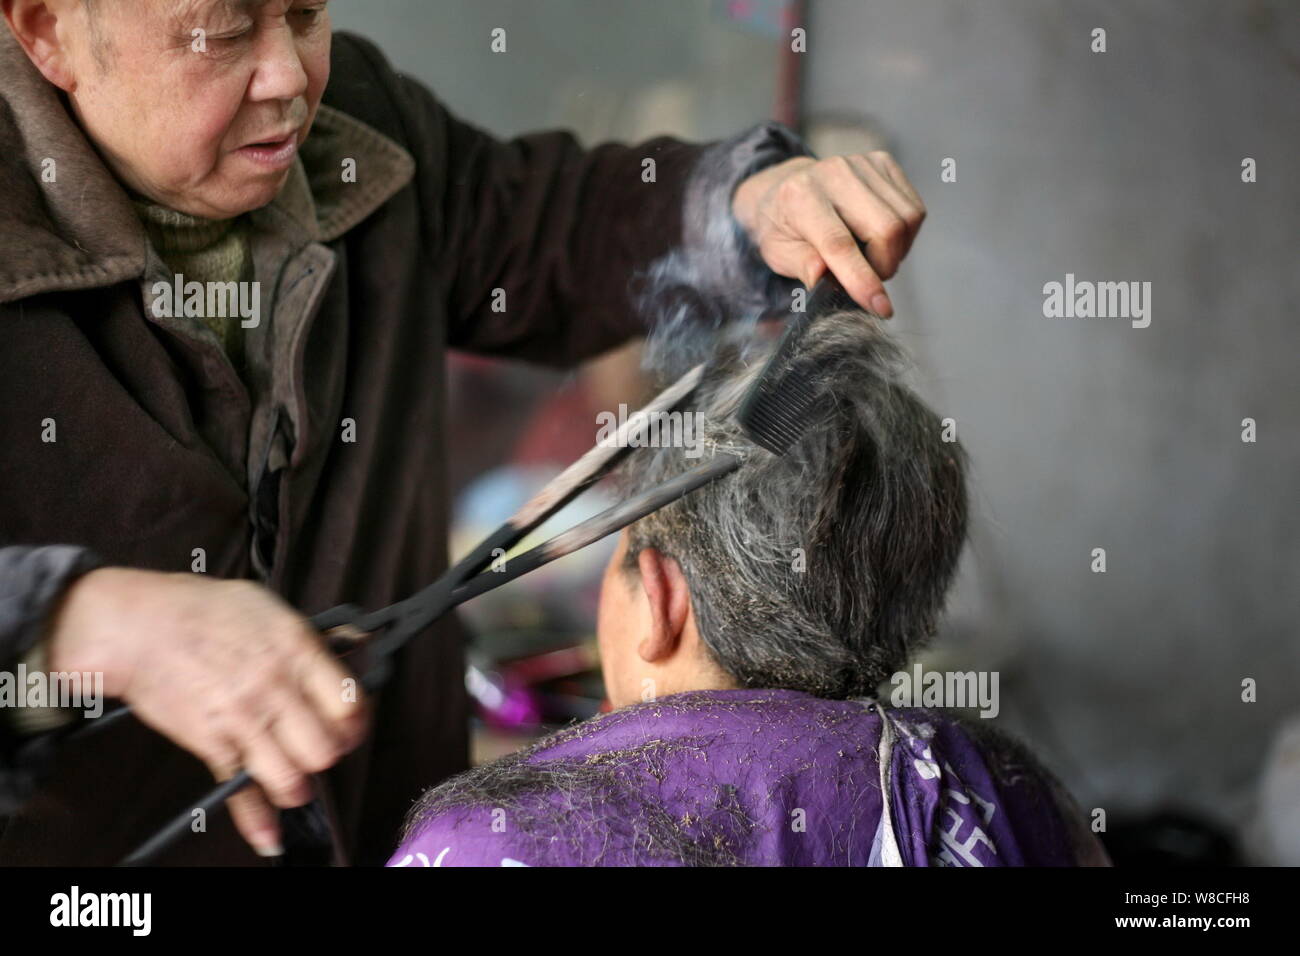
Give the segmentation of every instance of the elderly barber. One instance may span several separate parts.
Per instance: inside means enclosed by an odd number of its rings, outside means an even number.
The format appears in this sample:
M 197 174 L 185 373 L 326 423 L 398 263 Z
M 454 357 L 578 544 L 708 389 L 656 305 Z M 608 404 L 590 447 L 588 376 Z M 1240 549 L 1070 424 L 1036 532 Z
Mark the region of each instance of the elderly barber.
M 691 145 L 668 138 L 585 150 L 562 131 L 501 142 L 453 117 L 426 89 L 394 71 L 370 43 L 331 31 L 326 3 L 256 0 L 0 0 L 7 25 L 0 40 L 0 671 L 102 672 L 105 689 L 182 750 L 135 724 L 58 747 L 44 730 L 63 715 L 20 708 L 0 708 L 0 863 L 105 863 L 117 859 L 212 781 L 246 767 L 259 784 L 231 801 L 231 819 L 206 820 L 167 862 L 246 862 L 281 852 L 277 811 L 310 800 L 312 773 L 326 771 L 328 801 L 352 862 L 382 863 L 412 798 L 466 764 L 467 709 L 460 642 L 436 637 L 408 646 L 387 689 L 367 701 L 346 692 L 348 676 L 301 616 L 343 602 L 379 607 L 431 581 L 446 565 L 444 360 L 448 347 L 569 366 L 639 333 L 628 279 L 679 246 L 698 285 L 776 295 L 772 273 L 811 284 L 829 267 L 859 303 L 889 315 L 884 289 L 925 216 L 920 198 L 887 154 L 815 160 L 786 129 L 767 123 L 721 144 Z M 189 290 L 236 290 L 228 310 Z

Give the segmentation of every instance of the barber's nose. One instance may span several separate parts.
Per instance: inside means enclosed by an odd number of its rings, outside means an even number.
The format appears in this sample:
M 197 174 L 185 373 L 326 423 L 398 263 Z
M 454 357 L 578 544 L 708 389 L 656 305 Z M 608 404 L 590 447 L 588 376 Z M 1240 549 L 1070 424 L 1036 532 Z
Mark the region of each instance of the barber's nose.
M 285 24 L 275 28 L 261 31 L 256 51 L 257 63 L 249 88 L 249 97 L 256 101 L 279 99 L 293 100 L 306 92 L 308 80 L 292 29 Z

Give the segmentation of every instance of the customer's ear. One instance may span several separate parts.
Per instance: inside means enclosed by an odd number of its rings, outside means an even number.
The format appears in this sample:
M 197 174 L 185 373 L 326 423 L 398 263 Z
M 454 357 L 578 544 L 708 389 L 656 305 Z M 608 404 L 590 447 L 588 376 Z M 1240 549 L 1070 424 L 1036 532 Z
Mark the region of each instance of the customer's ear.
M 681 645 L 682 635 L 690 614 L 690 597 L 686 579 L 676 560 L 663 554 L 656 549 L 647 547 L 641 550 L 637 556 L 640 581 L 647 601 L 649 617 L 649 632 L 640 643 L 637 654 L 646 662 L 663 662 L 672 656 Z
M 0 0 L 0 6 L 11 31 L 31 61 L 48 81 L 66 92 L 73 92 L 76 83 L 67 45 L 67 24 L 61 24 L 50 0 Z

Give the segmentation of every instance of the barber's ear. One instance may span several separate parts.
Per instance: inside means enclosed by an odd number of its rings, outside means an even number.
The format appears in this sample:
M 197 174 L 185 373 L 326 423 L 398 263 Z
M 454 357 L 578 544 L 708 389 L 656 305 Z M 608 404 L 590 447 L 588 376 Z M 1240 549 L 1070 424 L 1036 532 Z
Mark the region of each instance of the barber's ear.
M 676 561 L 653 548 L 643 548 L 637 556 L 641 584 L 647 600 L 650 623 L 649 633 L 638 646 L 638 654 L 646 662 L 664 661 L 678 649 L 690 611 L 690 597 L 686 578 Z
M 76 82 L 69 54 L 67 24 L 61 24 L 49 0 L 0 0 L 0 4 L 11 31 L 31 61 L 49 82 L 68 93 L 75 92 Z

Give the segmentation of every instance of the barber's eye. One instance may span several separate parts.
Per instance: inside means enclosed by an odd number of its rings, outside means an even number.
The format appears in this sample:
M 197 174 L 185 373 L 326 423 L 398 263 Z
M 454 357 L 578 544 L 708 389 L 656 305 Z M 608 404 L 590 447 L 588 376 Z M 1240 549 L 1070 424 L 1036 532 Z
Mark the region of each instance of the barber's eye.
M 253 26 L 251 22 L 241 27 L 220 32 L 209 32 L 206 39 L 209 43 L 233 45 L 249 37 L 253 31 Z

